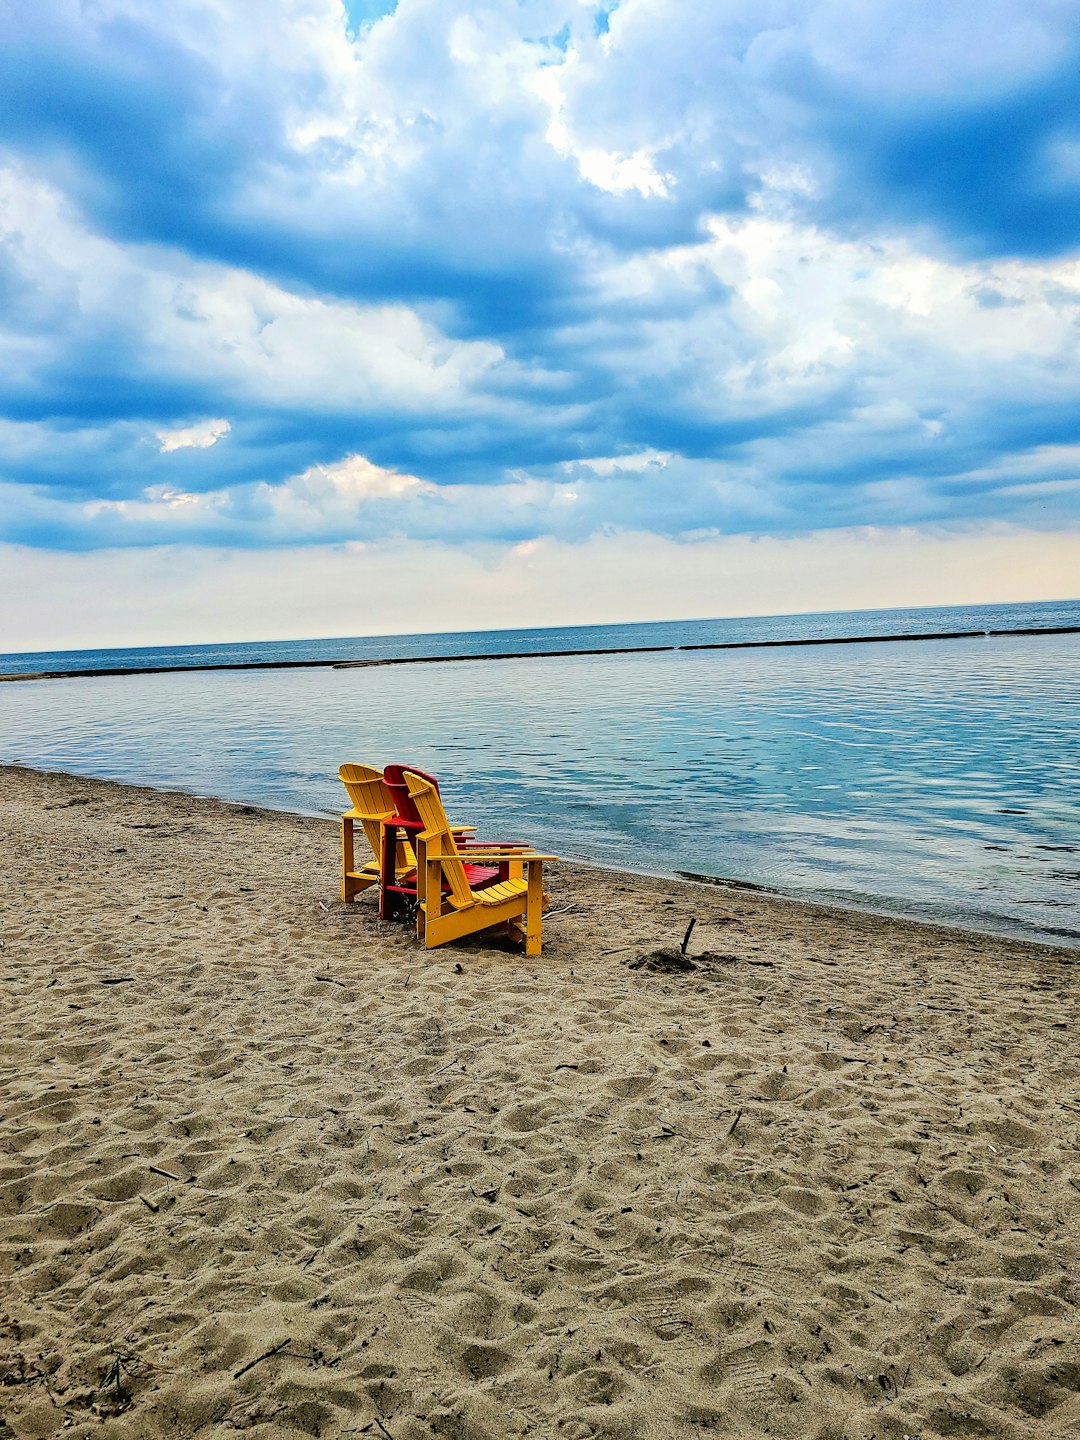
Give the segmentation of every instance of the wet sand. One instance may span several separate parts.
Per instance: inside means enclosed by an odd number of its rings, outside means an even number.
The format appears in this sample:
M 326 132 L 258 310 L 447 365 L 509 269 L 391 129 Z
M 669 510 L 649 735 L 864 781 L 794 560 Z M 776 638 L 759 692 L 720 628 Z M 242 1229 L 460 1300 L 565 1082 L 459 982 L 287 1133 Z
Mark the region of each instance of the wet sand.
M 230 1437 L 377 1436 L 408 1440 L 533 1436 L 556 1440 L 779 1436 L 829 1440 L 946 1436 L 1065 1437 L 1080 1433 L 1080 1078 L 1077 953 L 788 902 L 733 890 L 553 865 L 543 957 L 528 962 L 496 936 L 424 953 L 408 931 L 379 923 L 371 891 L 349 908 L 337 901 L 337 830 L 331 823 L 22 769 L 0 769 L 3 1152 L 0 1158 L 0 1436 Z M 694 916 L 690 969 L 668 959 Z

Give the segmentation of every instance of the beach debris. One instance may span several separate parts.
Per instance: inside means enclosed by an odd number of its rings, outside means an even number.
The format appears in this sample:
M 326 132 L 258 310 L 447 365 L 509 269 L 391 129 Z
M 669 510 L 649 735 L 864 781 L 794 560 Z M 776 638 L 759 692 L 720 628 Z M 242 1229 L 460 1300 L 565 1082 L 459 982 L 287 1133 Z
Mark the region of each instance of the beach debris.
M 180 1181 L 181 1177 L 167 1170 L 152 1164 L 149 1168 L 150 1172 L 170 1179 L 176 1181 Z
M 687 926 L 680 948 L 680 952 L 685 956 L 692 933 L 697 922 L 697 917 L 692 917 Z
M 285 1350 L 292 1342 L 292 1337 L 287 1337 L 246 1364 L 233 1375 L 235 1381 L 259 1364 Z
M 128 983 L 134 983 L 136 977 L 111 977 L 103 978 L 100 983 L 107 986 Z
M 155 1202 L 149 1199 L 140 1193 L 138 1197 L 141 1202 L 153 1213 L 158 1213 L 161 1207 Z
M 698 968 L 695 962 L 678 949 L 672 947 L 659 949 L 649 952 L 643 952 L 634 957 L 623 962 L 630 969 L 644 971 L 655 974 L 675 974 L 693 971 Z
M 702 978 L 719 978 L 711 972 L 718 968 L 740 963 L 742 957 L 732 953 L 704 951 L 692 958 L 676 947 L 662 947 L 655 950 L 643 952 L 620 962 L 630 969 L 658 975 L 678 975 L 698 971 L 702 971 Z
M 743 1116 L 744 1110 L 740 1108 L 735 1117 L 728 1131 L 728 1136 L 733 1135 Z
M 316 974 L 312 977 L 317 981 L 334 984 L 347 989 L 346 983 L 328 975 Z
M 134 1354 L 114 1351 L 111 1362 L 104 1371 L 98 1390 L 104 1392 L 112 1391 L 103 1401 L 94 1403 L 91 1409 L 102 1420 L 128 1409 L 133 1402 L 129 1391 L 125 1389 L 123 1381 L 125 1376 L 130 1380 L 140 1379 L 160 1368 L 143 1361 Z M 51 1391 L 48 1398 L 53 1399 Z

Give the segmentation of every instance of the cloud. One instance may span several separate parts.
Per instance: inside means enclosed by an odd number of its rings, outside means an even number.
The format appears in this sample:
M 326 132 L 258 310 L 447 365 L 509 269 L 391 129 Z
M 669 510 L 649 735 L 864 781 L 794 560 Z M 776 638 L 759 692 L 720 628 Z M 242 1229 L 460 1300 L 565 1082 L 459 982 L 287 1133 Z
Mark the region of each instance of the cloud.
M 161 453 L 166 453 L 185 448 L 205 449 L 212 446 L 230 431 L 230 423 L 224 419 L 216 419 L 203 422 L 193 426 L 156 432 L 156 437 L 160 444 Z
M 194 545 L 236 550 L 336 542 L 584 545 L 613 535 L 786 537 L 856 527 L 1012 525 L 1046 534 L 1080 521 L 1080 500 L 1062 456 L 1080 443 L 1074 388 L 1080 349 L 1079 0 L 957 0 L 950 6 L 833 0 L 630 0 L 590 7 L 573 0 L 268 0 L 257 27 L 235 0 L 185 0 L 152 10 L 135 0 L 39 0 L 0 19 L 0 407 L 2 536 L 41 549 Z

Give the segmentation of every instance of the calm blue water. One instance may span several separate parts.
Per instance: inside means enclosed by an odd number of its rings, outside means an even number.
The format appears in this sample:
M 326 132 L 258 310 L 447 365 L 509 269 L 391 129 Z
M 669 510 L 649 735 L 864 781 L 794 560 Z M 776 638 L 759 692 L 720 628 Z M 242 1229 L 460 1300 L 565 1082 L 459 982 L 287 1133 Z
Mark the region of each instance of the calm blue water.
M 1073 625 L 1080 625 L 1080 600 L 1045 603 L 844 612 L 595 626 L 542 628 L 372 637 L 358 637 L 224 644 L 0 654 L 0 673 L 30 673 L 43 671 L 304 660 L 362 659 L 439 655 L 447 656 L 646 646 L 671 646 L 728 641 L 751 641 Z
M 686 871 L 773 886 L 796 896 L 828 899 L 1080 945 L 1080 634 L 771 650 L 524 659 L 341 671 L 219 672 L 0 684 L 0 760 L 162 786 L 309 813 L 334 814 L 346 803 L 335 774 L 341 761 L 407 758 L 441 776 L 451 814 L 492 834 L 527 838 L 568 857 L 668 873 Z M 803 634 L 1080 624 L 1080 602 L 1071 604 L 797 618 Z M 669 643 L 652 637 L 668 631 L 674 643 L 795 633 L 795 622 L 769 620 L 501 633 L 505 649 L 554 648 L 551 636 L 573 636 L 572 644 Z M 399 639 L 289 646 L 305 658 L 321 645 L 342 656 L 362 643 L 405 654 Z M 439 637 L 451 653 L 464 653 L 463 636 Z M 471 636 L 477 650 L 491 649 L 490 636 Z M 430 636 L 413 653 L 432 653 Z

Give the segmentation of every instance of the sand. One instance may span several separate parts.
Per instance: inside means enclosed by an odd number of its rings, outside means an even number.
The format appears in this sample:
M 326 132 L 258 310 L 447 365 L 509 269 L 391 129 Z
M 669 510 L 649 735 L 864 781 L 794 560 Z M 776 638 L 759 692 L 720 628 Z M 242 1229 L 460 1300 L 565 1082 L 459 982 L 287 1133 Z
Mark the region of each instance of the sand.
M 327 822 L 10 768 L 0 772 L 3 1153 L 0 1159 L 0 1436 L 501 1437 L 808 1437 L 819 1440 L 954 1436 L 1060 1437 L 1080 1434 L 1080 1067 L 1077 1054 L 1077 953 L 797 904 L 743 892 L 554 865 L 543 957 L 527 962 L 496 937 L 424 953 L 406 930 L 380 924 L 371 891 L 350 908 L 337 901 L 337 831 Z M 693 915 L 692 970 L 640 958 L 677 945 Z

